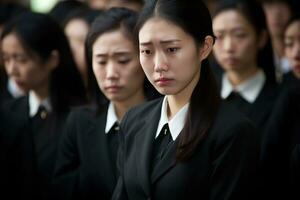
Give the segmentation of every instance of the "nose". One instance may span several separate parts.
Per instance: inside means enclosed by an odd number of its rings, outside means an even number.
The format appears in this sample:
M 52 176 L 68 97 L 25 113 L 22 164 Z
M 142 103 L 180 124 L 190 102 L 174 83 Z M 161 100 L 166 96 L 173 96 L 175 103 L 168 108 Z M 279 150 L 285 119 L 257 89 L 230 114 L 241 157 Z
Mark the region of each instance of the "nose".
M 234 47 L 233 40 L 232 38 L 227 36 L 227 37 L 224 38 L 223 45 L 223 49 L 228 52 L 232 52 L 233 50 L 233 45 Z
M 13 59 L 9 59 L 11 60 L 6 61 L 4 65 L 5 65 L 6 72 L 8 75 L 9 76 L 14 76 L 18 74 L 18 69 L 17 64 Z
M 296 41 L 298 42 L 295 42 L 295 44 L 292 50 L 292 55 L 294 59 L 298 59 L 299 61 L 300 57 L 300 41 Z
M 118 67 L 113 61 L 109 61 L 107 64 L 107 66 L 106 75 L 107 79 L 112 80 L 114 80 L 119 78 Z
M 162 52 L 157 52 L 155 55 L 155 61 L 154 65 L 155 64 L 154 68 L 155 72 L 160 72 L 169 70 L 168 69 L 168 61 L 166 55 Z

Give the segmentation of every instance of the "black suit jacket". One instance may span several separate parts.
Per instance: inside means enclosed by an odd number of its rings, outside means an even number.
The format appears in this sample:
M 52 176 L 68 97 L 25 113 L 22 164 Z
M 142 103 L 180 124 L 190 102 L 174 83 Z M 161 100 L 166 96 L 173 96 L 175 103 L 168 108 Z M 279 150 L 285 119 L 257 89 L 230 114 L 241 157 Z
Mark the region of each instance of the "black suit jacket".
M 107 113 L 107 108 L 104 109 L 104 112 L 98 112 L 96 108 L 88 107 L 77 109 L 71 113 L 68 119 L 63 139 L 60 145 L 58 158 L 56 164 L 54 182 L 56 186 L 57 196 L 58 199 L 110 199 L 117 180 L 116 167 L 116 158 L 112 158 L 109 149 L 109 143 L 108 138 L 111 133 L 105 134 L 105 129 Z
M 299 143 L 300 133 L 300 93 L 300 86 L 295 85 L 288 87 L 284 86 L 274 105 L 272 114 L 267 124 L 266 134 L 262 141 L 261 153 L 262 167 L 262 174 L 264 178 L 267 193 L 266 196 L 273 199 L 276 198 L 282 199 L 287 198 L 291 194 L 289 182 L 290 182 L 290 157 L 295 144 Z
M 26 124 L 21 122 L 19 116 L 8 111 L 2 108 L 0 111 L 0 178 L 0 187 L 1 199 L 5 197 L 9 197 L 13 199 L 21 197 L 20 192 L 22 188 L 21 185 L 21 180 L 20 167 L 19 169 L 21 159 L 19 149 L 16 148 L 16 144 L 20 137 L 26 134 L 28 130 Z
M 49 199 L 52 192 L 51 186 L 51 182 L 57 151 L 57 146 L 61 136 L 63 127 L 67 116 L 67 112 L 63 113 L 49 113 L 42 126 L 40 131 L 33 130 L 31 118 L 29 116 L 29 106 L 28 97 L 22 97 L 7 103 L 7 107 L 8 111 L 17 115 L 20 120 L 12 122 L 12 126 L 19 126 L 19 124 L 26 124 L 28 131 L 24 134 L 20 135 L 16 141 L 13 148 L 15 148 L 18 155 L 16 156 L 18 165 L 19 181 L 21 184 L 21 191 L 19 193 L 31 199 Z M 34 132 L 38 132 L 38 137 L 34 137 Z
M 120 176 L 112 199 L 130 199 L 134 200 L 151 199 L 170 199 L 174 200 L 189 199 L 217 200 L 238 199 L 251 199 L 251 195 L 255 192 L 255 174 L 258 155 L 257 136 L 252 124 L 242 115 L 232 107 L 222 104 L 214 122 L 207 136 L 199 145 L 190 160 L 179 163 L 175 163 L 175 153 L 177 142 L 170 148 L 153 172 L 150 172 L 151 160 L 151 154 L 156 131 L 159 122 L 162 100 L 156 100 L 131 110 L 126 115 L 121 124 L 121 140 L 118 163 L 120 171 Z

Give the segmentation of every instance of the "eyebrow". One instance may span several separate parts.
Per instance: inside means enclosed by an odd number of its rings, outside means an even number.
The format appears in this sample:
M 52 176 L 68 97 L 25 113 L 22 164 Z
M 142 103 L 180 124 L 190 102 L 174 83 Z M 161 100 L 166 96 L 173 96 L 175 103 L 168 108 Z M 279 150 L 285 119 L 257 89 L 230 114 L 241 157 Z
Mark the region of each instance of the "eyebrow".
M 113 55 L 114 56 L 118 56 L 131 55 L 131 52 L 127 51 L 122 51 L 118 52 L 114 52 Z M 106 57 L 109 55 L 106 53 L 99 53 L 94 56 L 98 57 Z
M 176 39 L 172 39 L 168 40 L 163 40 L 159 42 L 162 44 L 166 44 L 179 42 L 182 40 Z M 148 46 L 152 44 L 152 42 L 143 42 L 139 44 L 142 46 Z

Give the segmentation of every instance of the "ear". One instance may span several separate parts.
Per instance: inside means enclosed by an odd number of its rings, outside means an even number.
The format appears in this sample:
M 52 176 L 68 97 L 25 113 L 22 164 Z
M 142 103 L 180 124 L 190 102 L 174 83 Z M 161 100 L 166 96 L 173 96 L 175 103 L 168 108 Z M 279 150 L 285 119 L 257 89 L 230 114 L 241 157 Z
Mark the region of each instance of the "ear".
M 265 30 L 261 32 L 258 36 L 258 48 L 260 49 L 264 48 L 264 47 L 266 44 L 268 40 L 269 36 L 268 37 L 268 32 Z
M 206 36 L 204 41 L 201 45 L 200 49 L 199 54 L 200 61 L 202 61 L 208 57 L 212 50 L 214 42 L 214 40 L 212 36 Z
M 53 50 L 51 53 L 51 54 L 47 62 L 48 68 L 50 71 L 51 71 L 57 67 L 59 63 L 59 54 L 57 50 Z

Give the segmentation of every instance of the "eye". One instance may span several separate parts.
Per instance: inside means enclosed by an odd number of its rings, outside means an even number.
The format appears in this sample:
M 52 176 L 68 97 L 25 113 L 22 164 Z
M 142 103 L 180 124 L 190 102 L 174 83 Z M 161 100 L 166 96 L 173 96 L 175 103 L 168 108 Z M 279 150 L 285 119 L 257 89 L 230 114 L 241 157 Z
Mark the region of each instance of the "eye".
M 99 65 L 106 65 L 107 61 L 101 61 L 101 60 L 97 62 Z
M 177 51 L 181 48 L 175 47 L 169 47 L 171 48 L 167 48 L 167 52 L 172 53 L 178 52 Z
M 122 64 L 126 64 L 130 62 L 132 60 L 130 59 L 122 59 L 124 60 L 119 60 L 118 63 Z
M 236 37 L 241 39 L 246 37 L 248 35 L 246 33 L 242 32 L 237 32 L 233 35 Z
M 29 59 L 25 56 L 21 55 L 17 55 L 15 58 L 17 62 L 22 63 L 26 63 L 28 60 Z
M 141 50 L 140 53 L 144 55 L 151 55 L 152 54 L 151 50 L 147 49 L 143 50 Z

